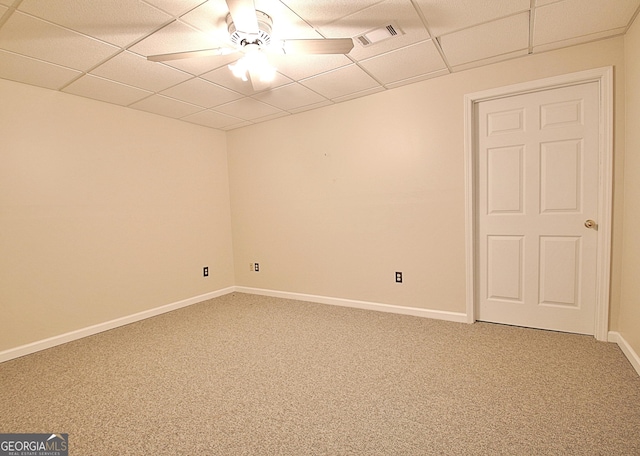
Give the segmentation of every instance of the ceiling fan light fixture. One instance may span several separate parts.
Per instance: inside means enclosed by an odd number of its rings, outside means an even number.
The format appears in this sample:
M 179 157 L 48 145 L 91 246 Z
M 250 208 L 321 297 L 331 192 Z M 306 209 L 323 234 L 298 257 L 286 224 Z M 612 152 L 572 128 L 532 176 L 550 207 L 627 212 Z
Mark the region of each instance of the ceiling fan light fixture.
M 255 91 L 265 90 L 269 88 L 269 84 L 277 75 L 277 70 L 270 63 L 264 51 L 277 52 L 283 54 L 347 54 L 354 48 L 354 39 L 347 38 L 286 39 L 281 42 L 276 46 L 272 46 L 271 36 L 273 21 L 270 15 L 255 9 L 254 0 L 225 0 L 229 11 L 226 17 L 227 29 L 232 47 L 227 46 L 218 48 L 197 50 L 147 56 L 148 61 L 164 61 L 211 55 L 224 55 L 234 52 L 240 52 L 244 54 L 238 61 L 228 66 L 234 76 L 244 81 L 251 81 L 252 86 Z
M 244 81 L 248 81 L 247 73 L 248 75 L 248 69 L 244 63 L 242 58 L 234 64 L 229 64 L 228 67 L 232 72 L 235 77 L 243 80 Z
M 238 46 L 242 46 L 248 43 L 254 43 L 258 44 L 269 45 L 271 41 L 272 26 L 273 22 L 271 17 L 264 12 L 255 10 L 257 11 L 251 11 L 256 14 L 257 24 L 258 28 L 250 32 L 243 30 L 238 30 L 231 15 L 229 14 L 226 19 L 228 32 L 232 43 Z
M 276 72 L 276 68 L 271 65 L 265 53 L 263 52 L 257 47 L 248 49 L 245 55 L 234 64 L 228 65 L 234 76 L 247 82 L 249 75 L 258 75 L 261 82 L 270 82 L 275 78 Z M 245 47 L 248 48 L 254 45 L 249 45 Z

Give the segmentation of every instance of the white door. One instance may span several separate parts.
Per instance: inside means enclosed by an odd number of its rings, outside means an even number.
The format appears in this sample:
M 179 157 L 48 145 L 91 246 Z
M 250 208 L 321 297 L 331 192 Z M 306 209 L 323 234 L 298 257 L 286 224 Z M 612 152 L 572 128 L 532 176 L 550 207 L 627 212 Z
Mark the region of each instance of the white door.
M 585 334 L 595 334 L 596 283 L 599 137 L 599 85 L 594 82 L 481 102 L 477 105 L 478 177 L 478 259 L 479 275 L 478 320 Z

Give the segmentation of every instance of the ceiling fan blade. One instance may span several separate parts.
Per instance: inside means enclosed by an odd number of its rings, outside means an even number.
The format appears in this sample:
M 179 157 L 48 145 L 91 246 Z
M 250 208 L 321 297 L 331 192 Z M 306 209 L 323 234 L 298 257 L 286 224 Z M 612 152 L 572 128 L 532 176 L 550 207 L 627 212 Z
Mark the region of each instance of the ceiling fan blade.
M 216 55 L 227 55 L 237 51 L 229 48 L 213 48 L 211 49 L 207 49 L 191 51 L 162 54 L 147 56 L 147 60 L 152 61 L 158 62 L 167 61 L 197 57 L 202 57 Z
M 249 72 L 250 80 L 253 88 L 255 92 L 268 89 L 270 86 L 270 82 L 263 79 L 261 73 L 256 69 L 250 69 Z
M 259 29 L 254 2 L 253 0 L 226 0 L 227 5 L 236 30 L 248 34 L 259 34 Z
M 285 54 L 346 54 L 350 52 L 354 46 L 353 40 L 350 38 L 340 38 L 338 39 L 306 39 L 284 40 L 282 42 L 282 48 Z

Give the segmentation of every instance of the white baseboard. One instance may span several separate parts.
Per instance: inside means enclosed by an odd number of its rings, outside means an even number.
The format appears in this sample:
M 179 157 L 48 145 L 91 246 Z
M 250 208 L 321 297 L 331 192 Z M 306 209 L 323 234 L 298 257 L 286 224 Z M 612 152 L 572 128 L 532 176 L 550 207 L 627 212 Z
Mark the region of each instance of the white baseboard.
M 244 293 L 347 307 L 407 315 L 463 323 L 468 323 L 467 313 L 444 311 L 400 306 L 371 302 L 297 293 L 238 286 L 233 286 L 227 288 L 197 296 L 102 323 L 17 347 L 0 352 L 0 363 L 76 340 L 122 326 L 159 315 L 191 305 L 228 294 L 234 291 Z M 619 332 L 609 331 L 607 341 L 617 343 L 636 371 L 640 374 L 640 357 Z
M 636 371 L 640 376 L 640 357 L 624 338 L 621 334 L 615 331 L 609 331 L 608 336 L 608 341 L 617 343 L 620 348 L 624 354 L 628 359 Z
M 70 332 L 3 351 L 0 352 L 0 363 L 79 339 L 122 326 L 152 317 L 230 293 L 234 291 L 234 286 L 190 298 L 137 313 Z
M 194 304 L 221 296 L 235 291 L 245 293 L 318 303 L 332 305 L 392 313 L 456 322 L 468 323 L 467 314 L 463 313 L 434 310 L 346 299 L 255 288 L 233 286 L 201 295 L 105 322 L 13 348 L 0 352 L 0 363 L 99 333 L 185 307 Z
M 455 322 L 468 323 L 467 314 L 463 313 L 436 310 L 392 305 L 379 303 L 313 295 L 247 287 L 236 286 L 234 291 L 244 293 L 274 297 L 318 303 L 348 307 L 414 316 Z

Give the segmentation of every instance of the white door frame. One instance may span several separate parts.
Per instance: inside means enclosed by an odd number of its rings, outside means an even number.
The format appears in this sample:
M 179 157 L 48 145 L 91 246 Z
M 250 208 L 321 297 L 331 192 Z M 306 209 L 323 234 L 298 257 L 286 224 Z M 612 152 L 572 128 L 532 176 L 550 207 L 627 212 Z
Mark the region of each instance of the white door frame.
M 464 96 L 465 134 L 464 140 L 465 156 L 465 198 L 466 310 L 468 323 L 475 323 L 478 303 L 477 295 L 478 289 L 477 283 L 479 274 L 478 265 L 478 247 L 477 200 L 478 196 L 477 143 L 475 131 L 476 119 L 476 105 L 483 101 L 590 82 L 597 82 L 599 87 L 600 109 L 598 216 L 598 231 L 596 295 L 595 336 L 597 340 L 606 341 L 608 333 L 610 277 L 613 170 L 613 67 L 610 66 L 532 81 L 468 94 Z

